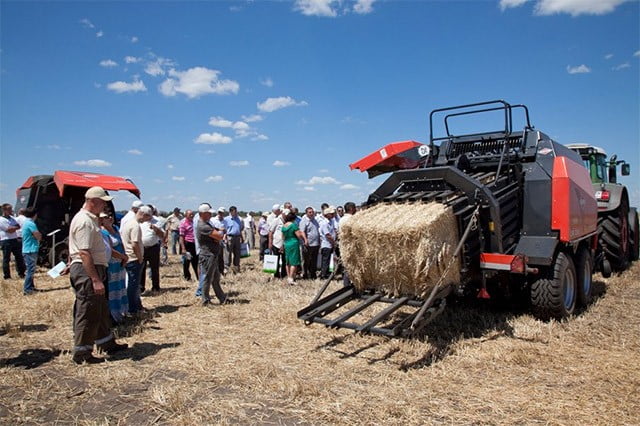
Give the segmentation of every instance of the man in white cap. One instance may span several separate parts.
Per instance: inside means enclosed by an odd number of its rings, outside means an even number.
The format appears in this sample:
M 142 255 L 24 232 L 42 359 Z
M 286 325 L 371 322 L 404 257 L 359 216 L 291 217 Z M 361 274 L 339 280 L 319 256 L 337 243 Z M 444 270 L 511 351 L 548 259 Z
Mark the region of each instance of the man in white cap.
M 210 288 L 213 287 L 215 294 L 221 304 L 227 303 L 227 297 L 220 285 L 220 272 L 218 266 L 218 257 L 221 253 L 221 247 L 220 242 L 224 236 L 223 231 L 217 229 L 211 225 L 210 220 L 213 212 L 209 204 L 202 203 L 198 208 L 199 218 L 196 228 L 195 235 L 199 242 L 200 247 L 200 251 L 198 259 L 198 264 L 200 272 L 200 279 L 202 283 L 202 302 L 203 306 L 210 305 L 211 301 L 210 296 Z
M 320 252 L 321 254 L 321 279 L 327 279 L 330 275 L 330 260 L 336 244 L 337 235 L 333 219 L 335 214 L 335 209 L 330 206 L 323 210 L 323 215 L 326 220 L 321 223 L 319 229 L 321 244 Z
M 71 262 L 70 271 L 70 281 L 76 297 L 74 307 L 74 340 L 73 361 L 78 364 L 87 363 L 91 364 L 103 362 L 104 358 L 93 357 L 92 352 L 94 344 L 101 350 L 110 355 L 127 348 L 127 344 L 118 344 L 110 330 L 110 313 L 105 288 L 108 261 L 106 251 L 99 224 L 98 215 L 104 210 L 107 201 L 112 199 L 102 187 L 94 186 L 86 191 L 84 205 L 74 217 L 70 225 L 69 238 L 69 249 Z
M 140 200 L 134 200 L 132 204 L 131 208 L 120 221 L 120 228 L 123 229 L 127 221 L 134 219 L 138 210 L 143 204 Z

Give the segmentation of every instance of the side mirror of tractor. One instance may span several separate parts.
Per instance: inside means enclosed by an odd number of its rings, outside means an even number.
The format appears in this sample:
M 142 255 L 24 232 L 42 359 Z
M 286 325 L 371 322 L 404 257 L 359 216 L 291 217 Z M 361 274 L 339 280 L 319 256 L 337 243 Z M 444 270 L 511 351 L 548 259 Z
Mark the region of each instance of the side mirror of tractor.
M 621 173 L 623 176 L 627 176 L 630 175 L 630 164 L 626 163 L 623 163 L 621 167 Z

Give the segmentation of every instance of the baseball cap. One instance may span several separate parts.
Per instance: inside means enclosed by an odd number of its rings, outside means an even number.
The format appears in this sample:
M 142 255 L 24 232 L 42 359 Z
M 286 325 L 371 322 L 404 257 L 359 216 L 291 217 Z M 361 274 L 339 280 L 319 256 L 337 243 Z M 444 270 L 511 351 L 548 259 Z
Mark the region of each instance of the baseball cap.
M 141 212 L 145 215 L 153 216 L 153 211 L 150 207 L 146 205 L 142 205 L 139 209 L 139 212 Z
M 138 200 L 134 200 L 132 204 L 132 208 L 139 208 L 143 205 L 142 201 Z
M 113 199 L 113 197 L 108 195 L 107 193 L 102 187 L 98 186 L 96 186 L 89 188 L 85 193 L 85 198 L 88 199 L 93 199 L 98 198 L 104 201 L 109 201 Z
M 211 206 L 205 203 L 202 203 L 198 208 L 198 213 L 213 213 Z
M 267 217 L 268 216 L 268 212 L 264 211 L 265 212 L 262 212 L 261 216 Z
M 274 204 L 272 207 L 272 211 L 280 210 L 281 206 L 280 208 L 280 204 Z
M 325 210 L 323 212 L 324 215 L 329 214 L 335 214 L 335 208 L 334 208 L 330 206 L 330 207 L 325 208 Z
M 217 210 L 218 213 L 226 213 L 226 211 L 224 207 L 219 207 Z

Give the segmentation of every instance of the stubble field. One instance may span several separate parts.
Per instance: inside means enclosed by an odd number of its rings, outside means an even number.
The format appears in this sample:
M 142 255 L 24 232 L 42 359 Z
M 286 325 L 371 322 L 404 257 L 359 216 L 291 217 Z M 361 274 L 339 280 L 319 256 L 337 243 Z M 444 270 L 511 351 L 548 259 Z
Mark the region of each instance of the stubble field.
M 195 284 L 182 281 L 179 256 L 172 256 L 170 265 L 161 268 L 161 294 L 142 298 L 148 314 L 115 330 L 120 340 L 129 344 L 131 349 L 104 364 L 76 366 L 71 359 L 71 310 L 74 299 L 66 277 L 51 279 L 40 269 L 35 284 L 43 291 L 29 297 L 22 297 L 20 280 L 4 280 L 0 286 L 0 424 L 9 424 L 375 424 L 639 424 L 640 418 L 640 265 L 637 261 L 626 273 L 607 279 L 595 276 L 597 296 L 589 308 L 565 322 L 542 322 L 521 311 L 466 304 L 450 307 L 428 329 L 424 339 L 406 340 L 360 335 L 316 325 L 307 327 L 296 319 L 296 311 L 308 303 L 322 283 L 318 281 L 299 281 L 298 287 L 285 286 L 260 271 L 255 253 L 243 261 L 241 274 L 223 278 L 223 288 L 240 303 L 204 308 L 194 297 Z

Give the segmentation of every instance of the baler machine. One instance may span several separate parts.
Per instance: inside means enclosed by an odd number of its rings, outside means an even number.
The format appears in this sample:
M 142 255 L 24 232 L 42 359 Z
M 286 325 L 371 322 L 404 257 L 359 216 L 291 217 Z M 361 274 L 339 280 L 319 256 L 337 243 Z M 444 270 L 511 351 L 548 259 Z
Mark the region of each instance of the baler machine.
M 577 154 L 534 128 L 530 123 L 528 107 L 497 100 L 433 110 L 430 114 L 430 143 L 426 145 L 413 141 L 391 143 L 349 166 L 368 173 L 370 178 L 388 172 L 392 173 L 368 198 L 363 208 L 379 203 L 419 203 L 438 202 L 450 207 L 456 217 L 459 239 L 454 256 L 460 259 L 461 281 L 454 285 L 443 285 L 439 281 L 428 296 L 421 298 L 411 294 L 394 297 L 375 290 L 359 290 L 352 284 L 323 297 L 331 279 L 327 280 L 309 306 L 298 312 L 298 317 L 307 324 L 318 323 L 328 326 L 391 336 L 413 336 L 422 332 L 425 326 L 443 310 L 448 296 L 474 295 L 481 298 L 490 298 L 489 290 L 506 294 L 518 291 L 529 291 L 533 312 L 542 318 L 561 318 L 572 314 L 577 306 L 590 301 L 594 250 L 596 242 L 597 209 L 588 173 Z M 504 128 L 496 131 L 456 135 L 451 132 L 451 122 L 473 115 L 477 118 L 483 114 L 499 114 L 504 120 Z M 387 304 L 369 319 L 359 322 L 351 320 L 379 303 Z M 433 121 L 435 116 L 444 117 L 443 125 L 445 136 L 434 137 Z M 513 111 L 522 112 L 525 123 L 522 131 L 513 131 Z M 339 315 L 330 315 L 339 309 Z

